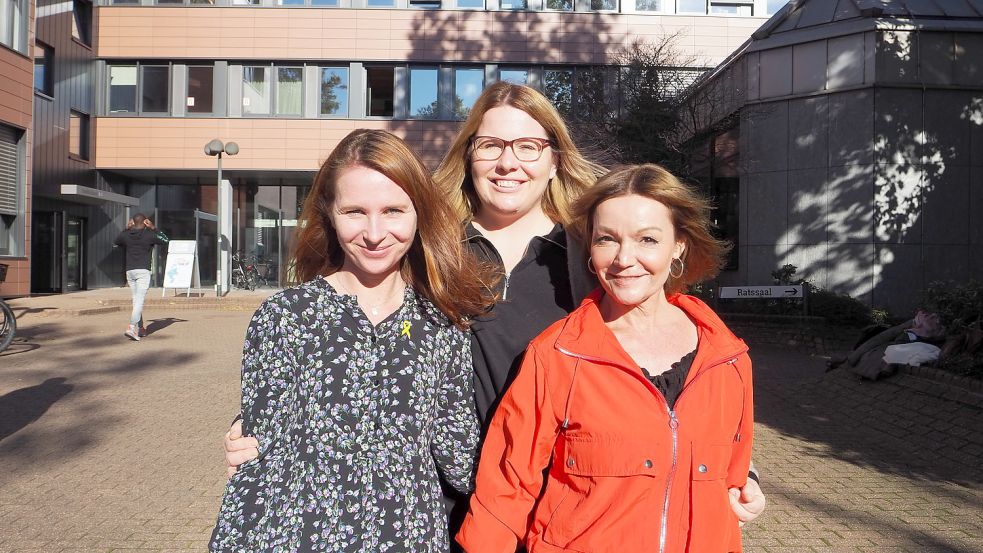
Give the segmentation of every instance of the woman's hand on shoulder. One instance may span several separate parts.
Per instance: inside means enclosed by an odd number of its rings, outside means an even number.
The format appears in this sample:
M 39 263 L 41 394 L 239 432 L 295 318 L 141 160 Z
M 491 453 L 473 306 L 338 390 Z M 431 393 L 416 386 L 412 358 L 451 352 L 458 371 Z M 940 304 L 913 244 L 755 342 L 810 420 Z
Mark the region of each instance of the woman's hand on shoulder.
M 749 478 L 743 488 L 729 488 L 729 499 L 731 507 L 742 525 L 755 519 L 765 510 L 766 504 L 766 499 L 757 482 L 753 478 Z
M 258 457 L 258 440 L 253 437 L 242 437 L 242 422 L 238 419 L 224 436 L 223 443 L 225 451 L 225 458 L 228 477 L 232 477 L 235 473 L 239 465 Z

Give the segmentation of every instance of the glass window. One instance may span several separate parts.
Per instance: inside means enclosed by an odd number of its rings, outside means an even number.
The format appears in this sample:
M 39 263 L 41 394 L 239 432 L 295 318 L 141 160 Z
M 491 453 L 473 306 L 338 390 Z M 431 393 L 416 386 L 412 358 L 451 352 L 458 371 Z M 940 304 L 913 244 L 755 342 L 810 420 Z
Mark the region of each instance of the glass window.
M 546 7 L 548 10 L 567 11 L 572 11 L 574 6 L 573 0 L 546 0 Z
M 437 118 L 439 114 L 438 95 L 438 70 L 434 68 L 412 68 L 410 74 L 409 116 L 421 118 Z
M 591 11 L 616 11 L 618 8 L 618 0 L 591 0 Z
M 277 0 L 277 5 L 292 6 L 301 6 L 305 5 L 305 0 Z
M 276 112 L 277 115 L 301 115 L 303 111 L 303 67 L 277 67 Z
M 565 114 L 571 113 L 572 106 L 573 70 L 546 70 L 543 74 L 543 90 L 544 94 L 552 103 L 560 113 Z
M 213 113 L 213 66 L 188 66 L 188 80 L 187 85 L 186 108 L 188 113 Z
M 321 6 L 334 7 L 338 6 L 338 0 L 310 0 L 310 5 L 315 6 Z
M 138 4 L 140 0 L 111 0 L 113 5 L 114 4 L 116 5 L 121 4 Z
M 595 118 L 608 110 L 604 97 L 604 86 L 603 69 L 582 68 L 576 70 L 574 85 L 576 98 L 574 109 L 577 118 L 587 120 Z
M 116 66 L 110 66 L 109 73 L 109 109 L 110 113 L 132 113 L 136 112 L 136 92 L 137 70 L 136 65 Z
M 0 214 L 15 216 L 19 215 L 21 208 L 20 197 L 22 193 L 24 174 L 24 156 L 21 142 L 24 132 L 0 123 Z M 8 240 L 0 239 L 0 254 L 11 254 L 10 247 L 9 235 L 7 235 Z
M 465 119 L 469 114 L 471 109 L 484 87 L 484 69 L 478 68 L 471 68 L 467 69 L 455 69 L 455 96 L 453 110 L 453 116 L 458 119 Z
M 88 141 L 89 135 L 89 116 L 85 114 L 72 110 L 70 113 L 69 138 L 69 154 L 83 160 L 89 160 L 89 155 Z
M 524 69 L 500 69 L 499 74 L 499 81 L 508 81 L 513 83 L 525 85 L 528 80 L 528 70 Z
M 338 67 L 325 67 L 321 69 L 320 90 L 320 114 L 348 117 L 348 68 Z
M 367 7 L 395 7 L 395 4 L 394 0 L 367 0 Z
M 500 0 L 500 8 L 504 10 L 510 9 L 513 10 L 522 10 L 527 9 L 527 0 Z
M 635 5 L 635 11 L 661 11 L 661 0 L 636 0 Z
M 788 3 L 788 0 L 767 0 L 766 7 L 766 15 L 773 15 L 776 13 Z
M 35 50 L 34 69 L 34 89 L 39 92 L 48 96 L 53 96 L 53 48 L 37 41 Z
M 409 0 L 409 6 L 413 8 L 426 9 L 440 9 L 441 5 L 441 0 Z
M 485 6 L 484 0 L 457 0 L 456 5 L 459 8 L 470 8 L 483 9 Z
M 27 53 L 27 29 L 29 6 L 26 0 L 0 0 L 0 43 L 22 53 Z
M 366 106 L 367 116 L 393 117 L 394 113 L 394 86 L 395 68 L 391 66 L 366 67 L 366 92 L 367 96 Z
M 258 66 L 243 66 L 242 110 L 244 115 L 271 115 L 272 95 L 270 76 L 270 67 Z
M 705 14 L 707 10 L 706 0 L 678 0 L 678 13 L 698 13 Z
M 165 113 L 169 111 L 169 67 L 165 66 L 142 66 L 141 96 L 142 100 L 141 112 L 146 113 Z
M 74 39 L 87 46 L 91 46 L 91 35 L 92 23 L 91 19 L 92 7 L 91 3 L 84 0 L 74 0 L 73 7 L 72 35 Z

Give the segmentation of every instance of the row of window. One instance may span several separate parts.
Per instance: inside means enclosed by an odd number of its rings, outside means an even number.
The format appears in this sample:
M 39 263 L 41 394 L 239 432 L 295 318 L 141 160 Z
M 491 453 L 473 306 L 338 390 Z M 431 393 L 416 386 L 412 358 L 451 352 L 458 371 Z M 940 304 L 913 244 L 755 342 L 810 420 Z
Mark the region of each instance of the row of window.
M 469 9 L 534 10 L 543 9 L 551 11 L 626 11 L 689 14 L 728 14 L 746 16 L 755 16 L 755 0 L 634 0 L 634 8 L 620 4 L 620 0 L 587 0 L 582 6 L 575 0 L 420 0 L 360 0 L 361 5 L 353 6 L 352 0 L 152 0 L 155 5 L 195 5 L 208 6 L 218 4 L 240 6 L 276 6 L 295 7 L 300 6 L 323 7 L 413 8 L 432 9 L 448 8 Z M 789 0 L 758 0 L 758 15 L 773 15 L 786 4 Z M 145 2 L 141 0 L 107 0 L 112 5 L 137 5 Z M 763 7 L 764 13 L 759 13 Z
M 161 116 L 182 114 L 190 116 L 299 117 L 361 118 L 366 117 L 458 120 L 465 119 L 488 79 L 509 81 L 534 86 L 543 91 L 562 112 L 579 116 L 589 115 L 577 111 L 601 105 L 611 67 L 421 66 L 352 64 L 348 66 L 290 65 L 262 64 L 223 67 L 220 82 L 228 80 L 231 90 L 216 90 L 216 65 L 186 65 L 181 73 L 185 81 L 181 110 L 172 103 L 172 73 L 178 73 L 177 66 L 135 63 L 109 65 L 107 114 Z M 670 94 L 678 92 L 702 74 L 703 69 L 662 69 L 650 78 Z M 221 95 L 241 101 L 239 108 L 217 109 L 215 98 Z M 239 74 L 243 75 L 238 82 L 227 76 Z M 630 76 L 623 71 L 619 78 L 622 82 Z M 317 79 L 313 86 L 307 86 L 307 79 Z M 316 98 L 306 98 L 312 92 Z

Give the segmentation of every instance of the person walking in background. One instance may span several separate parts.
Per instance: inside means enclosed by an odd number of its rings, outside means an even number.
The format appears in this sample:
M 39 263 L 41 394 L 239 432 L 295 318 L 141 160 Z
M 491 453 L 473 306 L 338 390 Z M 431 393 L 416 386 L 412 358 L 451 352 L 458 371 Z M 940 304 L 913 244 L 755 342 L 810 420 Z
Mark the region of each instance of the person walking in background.
M 146 333 L 143 325 L 142 316 L 144 300 L 150 285 L 150 254 L 155 245 L 166 245 L 169 240 L 163 232 L 158 231 L 153 222 L 142 213 L 138 213 L 127 222 L 127 228 L 118 235 L 114 244 L 125 248 L 125 267 L 127 282 L 132 294 L 132 309 L 128 328 L 124 334 L 132 340 L 139 341 Z

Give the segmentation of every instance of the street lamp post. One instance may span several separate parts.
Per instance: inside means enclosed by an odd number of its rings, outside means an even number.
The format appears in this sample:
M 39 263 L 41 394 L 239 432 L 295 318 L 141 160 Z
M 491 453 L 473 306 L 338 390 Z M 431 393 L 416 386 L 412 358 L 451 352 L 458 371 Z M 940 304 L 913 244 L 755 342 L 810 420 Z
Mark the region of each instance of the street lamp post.
M 222 166 L 222 154 L 235 155 L 239 154 L 239 146 L 234 142 L 223 143 L 220 139 L 214 139 L 204 146 L 204 151 L 207 155 L 217 157 L 217 187 L 216 191 L 217 201 L 216 226 L 217 241 L 216 264 L 216 296 L 221 297 L 228 289 L 228 276 L 232 273 L 228 270 L 224 271 L 227 277 L 223 278 L 223 228 L 225 221 L 225 203 L 223 191 Z

